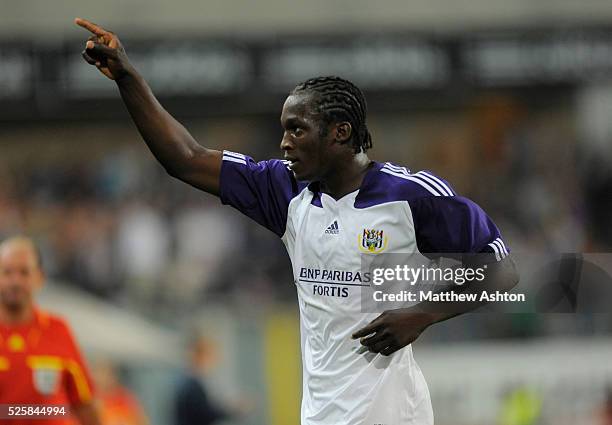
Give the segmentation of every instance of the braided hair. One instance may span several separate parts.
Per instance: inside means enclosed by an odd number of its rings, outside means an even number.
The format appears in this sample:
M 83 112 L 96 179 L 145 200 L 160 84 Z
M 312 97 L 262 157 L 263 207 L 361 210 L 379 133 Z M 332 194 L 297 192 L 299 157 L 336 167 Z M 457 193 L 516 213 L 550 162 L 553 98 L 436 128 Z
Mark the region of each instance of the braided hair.
M 309 79 L 297 85 L 291 93 L 292 95 L 305 93 L 313 95 L 313 107 L 316 112 L 322 115 L 323 120 L 326 125 L 321 127 L 322 137 L 326 133 L 328 125 L 333 122 L 346 121 L 350 123 L 353 131 L 351 138 L 355 153 L 365 152 L 372 147 L 372 139 L 365 122 L 366 118 L 367 106 L 365 98 L 361 90 L 348 80 L 335 76 L 326 76 Z

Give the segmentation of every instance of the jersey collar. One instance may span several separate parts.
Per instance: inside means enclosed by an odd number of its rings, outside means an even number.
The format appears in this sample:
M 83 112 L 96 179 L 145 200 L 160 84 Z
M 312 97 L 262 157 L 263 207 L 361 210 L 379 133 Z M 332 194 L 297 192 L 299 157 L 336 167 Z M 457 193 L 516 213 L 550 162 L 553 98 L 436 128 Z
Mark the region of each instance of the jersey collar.
M 371 165 L 369 169 L 366 173 L 357 192 L 358 192 L 354 202 L 355 204 L 359 203 L 360 199 L 367 196 L 367 192 L 372 186 L 375 174 L 382 168 L 383 164 L 376 161 L 371 161 Z M 320 208 L 322 208 L 320 182 L 318 181 L 313 181 L 308 184 L 308 190 L 313 193 L 311 204 Z M 355 192 L 352 192 L 340 198 L 340 200 L 353 194 Z

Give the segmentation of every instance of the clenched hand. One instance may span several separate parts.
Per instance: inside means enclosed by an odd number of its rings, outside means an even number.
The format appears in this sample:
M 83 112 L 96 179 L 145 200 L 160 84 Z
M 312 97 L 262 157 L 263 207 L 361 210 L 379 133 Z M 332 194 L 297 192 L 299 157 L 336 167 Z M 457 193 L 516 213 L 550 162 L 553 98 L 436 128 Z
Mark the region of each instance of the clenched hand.
M 368 348 L 370 352 L 389 355 L 415 341 L 422 332 L 430 325 L 434 322 L 431 315 L 408 308 L 386 311 L 367 325 L 352 335 L 353 339 L 361 338 L 360 340 L 361 344 Z

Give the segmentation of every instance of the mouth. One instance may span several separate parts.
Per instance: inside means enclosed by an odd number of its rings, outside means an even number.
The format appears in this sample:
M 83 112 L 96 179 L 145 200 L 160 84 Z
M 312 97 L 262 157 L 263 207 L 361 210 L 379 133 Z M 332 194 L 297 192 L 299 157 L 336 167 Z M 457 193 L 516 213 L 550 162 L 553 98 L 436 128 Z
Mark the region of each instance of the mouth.
M 293 170 L 295 166 L 299 163 L 299 160 L 295 158 L 286 157 L 285 160 L 290 162 L 288 163 L 289 168 Z
M 25 290 L 19 286 L 11 286 L 6 288 L 0 293 L 0 297 L 6 304 L 10 304 L 12 305 L 17 304 L 21 304 L 22 300 L 28 296 Z

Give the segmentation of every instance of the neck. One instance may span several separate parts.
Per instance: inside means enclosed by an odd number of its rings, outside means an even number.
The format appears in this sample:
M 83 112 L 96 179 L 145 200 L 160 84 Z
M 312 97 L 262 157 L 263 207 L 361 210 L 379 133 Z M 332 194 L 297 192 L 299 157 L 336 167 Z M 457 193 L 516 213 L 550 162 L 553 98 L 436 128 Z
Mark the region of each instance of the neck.
M 7 325 L 18 325 L 23 324 L 29 322 L 33 319 L 34 315 L 34 309 L 32 305 L 27 305 L 23 307 L 15 309 L 12 308 L 0 307 L 0 322 Z
M 334 167 L 333 173 L 321 181 L 321 190 L 336 199 L 338 199 L 356 190 L 360 187 L 371 162 L 365 153 L 360 153 L 353 156 L 349 160 L 341 161 L 337 167 Z

